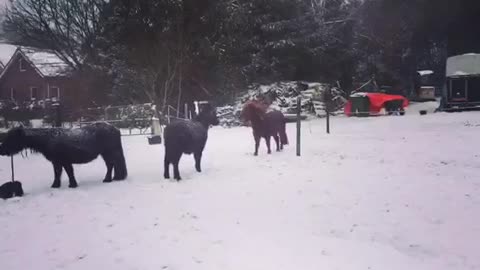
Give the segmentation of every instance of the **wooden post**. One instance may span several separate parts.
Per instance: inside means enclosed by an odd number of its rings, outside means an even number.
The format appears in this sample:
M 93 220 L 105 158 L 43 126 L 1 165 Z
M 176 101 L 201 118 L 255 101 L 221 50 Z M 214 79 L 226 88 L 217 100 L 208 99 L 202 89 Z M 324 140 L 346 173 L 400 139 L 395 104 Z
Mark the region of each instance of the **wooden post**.
M 12 182 L 16 181 L 15 180 L 14 167 L 14 163 L 13 154 L 11 157 L 11 170 Z
M 327 134 L 330 134 L 330 116 L 328 108 L 326 111 L 326 130 Z
M 199 105 L 198 101 L 194 101 L 194 105 L 195 115 L 198 115 L 199 111 Z
M 60 104 L 56 104 L 55 107 L 55 113 L 56 111 L 55 120 L 55 127 L 61 127 L 62 125 L 62 120 Z
M 324 98 L 324 103 L 326 115 L 326 133 L 329 134 L 330 134 L 330 109 L 329 111 L 331 104 L 331 88 L 329 85 L 325 91 Z
M 152 117 L 151 120 L 151 126 L 150 135 L 154 136 L 152 135 L 154 135 L 155 125 L 155 117 Z
M 301 156 L 301 97 L 297 97 L 297 121 L 296 126 L 297 130 L 296 137 L 296 154 L 297 156 Z
M 189 119 L 188 108 L 188 103 L 185 103 L 184 106 L 184 117 L 185 119 Z

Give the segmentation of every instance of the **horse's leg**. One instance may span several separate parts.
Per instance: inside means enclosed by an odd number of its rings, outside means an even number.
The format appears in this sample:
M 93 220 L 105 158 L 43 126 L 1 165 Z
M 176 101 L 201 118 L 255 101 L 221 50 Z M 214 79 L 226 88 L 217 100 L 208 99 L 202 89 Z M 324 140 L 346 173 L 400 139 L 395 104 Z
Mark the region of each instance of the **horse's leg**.
M 257 156 L 258 156 L 258 150 L 260 142 L 261 137 L 256 135 L 254 135 L 255 143 L 255 150 L 254 155 Z
M 276 135 L 275 133 L 274 138 L 276 145 L 276 151 L 279 152 L 281 150 L 280 145 L 280 139 L 277 133 Z
M 64 164 L 63 167 L 65 170 L 69 178 L 69 188 L 74 188 L 78 187 L 78 185 L 75 179 L 74 172 L 72 164 Z
M 201 172 L 201 164 L 202 152 L 200 151 L 194 153 L 195 165 L 195 169 L 196 167 L 197 172 Z
M 268 154 L 271 154 L 271 146 L 270 141 L 271 143 L 271 137 L 270 135 L 266 135 L 265 137 L 267 149 L 268 149 Z
M 169 167 L 171 162 L 170 161 L 170 160 L 167 154 L 165 154 L 164 161 L 164 178 L 166 179 L 170 179 Z
M 182 154 L 183 153 L 179 153 L 175 155 L 172 161 L 174 169 L 174 179 L 176 179 L 178 181 L 182 180 L 181 179 L 179 171 L 179 162 L 181 158 Z
M 59 188 L 61 187 L 61 183 L 62 167 L 61 165 L 57 163 L 53 163 L 54 173 L 54 181 L 51 187 L 54 188 Z
M 112 182 L 112 172 L 114 164 L 113 159 L 113 155 L 109 154 L 102 154 L 102 158 L 104 159 L 107 169 L 107 171 L 105 177 L 103 181 L 104 183 L 108 183 Z

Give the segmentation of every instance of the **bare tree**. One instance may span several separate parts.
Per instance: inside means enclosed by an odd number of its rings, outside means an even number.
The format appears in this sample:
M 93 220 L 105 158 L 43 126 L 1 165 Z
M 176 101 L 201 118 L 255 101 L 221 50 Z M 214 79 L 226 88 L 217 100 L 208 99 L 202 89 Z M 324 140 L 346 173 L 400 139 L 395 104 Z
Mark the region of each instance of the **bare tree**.
M 94 49 L 97 37 L 101 30 L 100 21 L 102 10 L 109 1 L 103 0 L 11 0 L 10 5 L 7 9 L 4 24 L 5 30 L 14 43 L 21 45 L 28 45 L 53 50 L 57 55 L 74 69 L 81 70 L 85 59 L 95 55 Z

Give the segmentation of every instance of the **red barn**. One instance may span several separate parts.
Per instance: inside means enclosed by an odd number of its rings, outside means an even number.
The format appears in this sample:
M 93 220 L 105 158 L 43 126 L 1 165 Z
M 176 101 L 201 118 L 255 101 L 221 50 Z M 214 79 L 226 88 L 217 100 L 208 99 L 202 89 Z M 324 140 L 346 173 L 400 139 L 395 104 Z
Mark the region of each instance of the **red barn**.
M 71 68 L 52 51 L 28 47 L 18 47 L 8 63 L 4 66 L 3 70 L 0 74 L 0 100 L 13 100 L 19 103 L 30 101 L 35 101 L 48 99 L 61 101 L 62 105 L 72 108 L 79 108 L 88 98 L 82 92 L 75 80 Z

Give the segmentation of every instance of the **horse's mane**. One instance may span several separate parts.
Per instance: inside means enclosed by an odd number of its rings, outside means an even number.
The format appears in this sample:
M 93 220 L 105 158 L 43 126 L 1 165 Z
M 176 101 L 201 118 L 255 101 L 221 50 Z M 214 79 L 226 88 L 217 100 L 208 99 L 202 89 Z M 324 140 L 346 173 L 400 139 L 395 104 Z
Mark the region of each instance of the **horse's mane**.
M 251 101 L 246 102 L 242 110 L 241 115 L 244 119 L 251 122 L 254 115 L 261 117 L 265 114 L 267 113 L 268 106 L 260 102 L 255 100 L 251 100 Z

